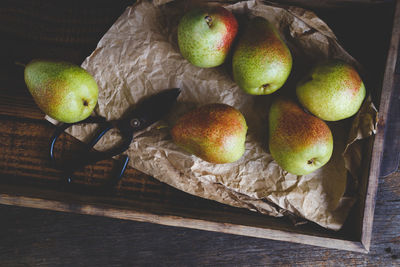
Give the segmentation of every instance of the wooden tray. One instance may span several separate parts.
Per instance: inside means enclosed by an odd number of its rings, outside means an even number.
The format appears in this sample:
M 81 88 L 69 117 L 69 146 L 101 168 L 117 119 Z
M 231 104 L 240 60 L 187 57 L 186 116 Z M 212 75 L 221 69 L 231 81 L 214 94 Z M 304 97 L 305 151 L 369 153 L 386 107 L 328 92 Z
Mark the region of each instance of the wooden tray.
M 179 191 L 133 169 L 128 169 L 123 179 L 112 193 L 100 191 L 99 186 L 109 177 L 114 165 L 113 160 L 104 161 L 94 166 L 89 166 L 77 173 L 77 186 L 67 190 L 60 182 L 63 178 L 61 173 L 51 167 L 48 157 L 48 141 L 54 129 L 43 117 L 27 91 L 23 81 L 23 70 L 14 65 L 15 61 L 27 62 L 33 58 L 43 57 L 73 61 L 79 64 L 94 48 L 100 38 L 130 2 L 126 1 L 87 1 L 78 5 L 67 5 L 61 1 L 38 1 L 34 4 L 26 0 L 19 0 L 15 5 L 2 7 L 4 16 L 0 16 L 0 24 L 9 26 L 0 28 L 4 41 L 1 46 L 1 60 L 7 63 L 0 67 L 0 117 L 1 121 L 0 142 L 0 204 L 21 206 L 110 217 L 258 237 L 361 252 L 369 252 L 376 194 L 383 150 L 386 124 L 389 119 L 391 101 L 400 90 L 393 87 L 400 84 L 400 74 L 394 74 L 400 33 L 400 1 L 369 2 L 365 1 L 341 1 L 325 3 L 320 1 L 291 1 L 291 3 L 312 9 L 332 28 L 345 48 L 366 68 L 368 75 L 365 80 L 367 88 L 376 88 L 372 93 L 373 99 L 379 108 L 378 135 L 363 142 L 363 167 L 360 173 L 359 198 L 342 230 L 338 232 L 326 230 L 312 223 L 295 227 L 289 218 L 275 218 L 195 197 Z M 82 144 L 71 137 L 66 136 L 60 140 L 63 145 L 57 149 L 63 152 L 82 148 Z

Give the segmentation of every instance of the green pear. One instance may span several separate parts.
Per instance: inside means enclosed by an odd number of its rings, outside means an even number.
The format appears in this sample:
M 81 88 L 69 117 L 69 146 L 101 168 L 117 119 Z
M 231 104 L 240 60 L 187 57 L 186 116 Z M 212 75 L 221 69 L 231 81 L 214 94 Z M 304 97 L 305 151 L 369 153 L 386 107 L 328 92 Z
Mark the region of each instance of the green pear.
M 98 87 L 93 77 L 84 69 L 76 65 L 70 63 L 41 60 L 32 60 L 25 68 L 24 74 L 25 82 L 34 100 L 41 110 L 49 116 L 61 122 L 72 123 L 86 119 L 91 113 L 96 105 L 98 97 Z
M 299 82 L 296 88 L 297 97 L 302 105 L 309 111 L 316 116 L 327 121 L 336 121 L 351 117 L 359 110 L 366 94 L 366 89 L 357 71 L 351 65 L 339 60 L 329 60 L 318 64 Z
M 288 99 L 278 98 L 272 104 L 269 113 L 269 149 L 272 156 L 279 166 L 288 172 L 297 175 L 303 175 L 311 173 L 324 165 L 329 161 L 333 151 L 333 140 L 331 131 L 325 122 L 314 116 L 303 111 L 301 107 L 293 101 Z
M 245 119 L 239 110 L 225 104 L 208 104 L 185 114 L 179 118 L 171 130 L 171 134 L 174 142 L 188 152 L 208 162 L 221 164 L 222 163 L 228 163 L 236 161 L 241 158 L 245 150 L 245 142 L 247 130 L 247 125 Z
M 207 68 L 219 66 L 224 62 L 229 52 L 230 48 L 237 33 L 238 28 L 238 24 L 233 14 L 229 11 L 221 6 L 215 7 L 200 7 L 192 10 L 185 14 L 178 24 L 178 43 L 182 56 L 194 65 L 200 67 Z
M 292 65 L 292 57 L 290 51 L 272 24 L 262 17 L 255 17 L 250 22 L 244 33 L 240 38 L 233 55 L 233 77 L 238 86 L 248 94 L 257 95 L 262 95 L 271 94 L 283 86 L 291 71 Z

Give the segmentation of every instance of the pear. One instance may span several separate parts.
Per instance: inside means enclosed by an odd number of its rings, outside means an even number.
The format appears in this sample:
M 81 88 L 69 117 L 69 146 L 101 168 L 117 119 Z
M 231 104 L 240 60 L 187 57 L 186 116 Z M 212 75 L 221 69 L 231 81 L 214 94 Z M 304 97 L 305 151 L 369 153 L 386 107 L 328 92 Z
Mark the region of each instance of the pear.
M 86 119 L 91 113 L 96 105 L 98 97 L 98 87 L 93 77 L 84 69 L 76 65 L 66 62 L 61 62 L 42 60 L 34 60 L 25 66 L 24 74 L 25 82 L 36 103 L 42 111 L 54 119 L 63 122 L 72 123 Z
M 182 56 L 194 65 L 199 67 L 208 68 L 219 66 L 224 62 L 229 52 L 234 39 L 237 33 L 238 28 L 238 24 L 233 14 L 226 9 L 220 6 L 212 7 L 206 7 L 202 6 L 191 10 L 183 16 L 178 25 L 178 43 Z
M 238 44 L 233 54 L 232 67 L 233 65 L 233 76 L 234 80 L 246 93 L 254 95 L 262 95 L 271 94 L 283 86 L 291 71 L 292 65 L 292 57 L 290 51 L 282 39 L 277 31 L 271 23 L 262 17 L 255 17 L 250 22 L 243 35 L 239 39 Z
M 303 111 L 301 107 L 295 102 L 288 99 L 278 98 L 272 104 L 269 113 L 269 149 L 272 156 L 279 166 L 288 172 L 297 175 L 303 175 L 311 173 L 324 165 L 329 161 L 333 151 L 333 140 L 331 131 L 325 122 L 314 116 Z
M 296 90 L 297 96 L 302 106 L 316 116 L 327 121 L 336 121 L 348 118 L 354 115 L 360 108 L 366 94 L 366 90 L 362 80 L 357 72 L 351 65 L 339 60 L 329 60 L 318 64 L 298 83 Z
M 245 150 L 245 142 L 247 130 L 247 125 L 244 116 L 236 109 L 228 105 L 215 103 L 202 106 L 185 114 L 179 118 L 171 130 L 171 134 L 174 142 L 179 146 L 188 152 L 208 162 L 220 164 L 234 162 L 241 158 Z

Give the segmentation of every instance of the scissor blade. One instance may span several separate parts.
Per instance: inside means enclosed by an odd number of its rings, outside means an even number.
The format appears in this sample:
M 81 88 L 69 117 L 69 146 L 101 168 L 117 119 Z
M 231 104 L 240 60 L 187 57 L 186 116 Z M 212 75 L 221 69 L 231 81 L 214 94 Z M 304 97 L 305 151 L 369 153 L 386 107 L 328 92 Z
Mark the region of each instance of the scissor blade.
M 167 89 L 162 91 L 143 100 L 134 111 L 130 114 L 129 119 L 137 119 L 140 121 L 140 125 L 137 130 L 143 129 L 149 126 L 159 120 L 169 112 L 176 101 L 181 91 L 179 88 L 175 88 L 171 89 Z M 131 122 L 131 126 L 133 126 Z

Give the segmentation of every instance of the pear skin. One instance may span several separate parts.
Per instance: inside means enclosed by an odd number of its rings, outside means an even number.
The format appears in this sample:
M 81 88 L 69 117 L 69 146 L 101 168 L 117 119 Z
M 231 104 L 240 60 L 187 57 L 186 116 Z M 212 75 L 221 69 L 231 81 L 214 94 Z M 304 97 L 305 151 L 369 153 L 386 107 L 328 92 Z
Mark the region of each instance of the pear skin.
M 178 27 L 178 43 L 182 56 L 194 65 L 203 68 L 209 68 L 218 66 L 224 63 L 238 30 L 238 24 L 236 19 L 232 13 L 226 9 L 220 6 L 214 7 L 198 7 L 186 13 L 180 21 Z
M 25 68 L 24 74 L 25 82 L 36 103 L 42 111 L 51 117 L 61 122 L 72 123 L 86 119 L 90 115 L 97 103 L 98 95 L 98 87 L 93 77 L 84 69 L 76 65 L 66 62 L 62 62 L 39 60 L 32 60 Z
M 289 49 L 281 38 L 278 32 L 272 24 L 262 17 L 256 17 L 251 20 L 243 35 L 239 39 L 237 46 L 234 51 L 232 64 L 234 81 L 238 84 L 239 87 L 249 94 L 256 95 L 264 95 L 273 93 L 284 85 L 291 71 L 292 65 L 292 57 Z
M 234 162 L 241 158 L 245 150 L 245 142 L 247 130 L 247 125 L 245 119 L 239 110 L 225 104 L 208 104 L 185 114 L 177 121 L 171 130 L 171 134 L 174 142 L 179 146 L 188 152 L 208 162 L 220 164 Z
M 326 164 L 331 157 L 333 150 L 333 141 L 332 134 L 327 124 L 320 119 L 303 111 L 301 107 L 295 102 L 291 100 L 282 98 L 277 98 L 271 106 L 269 113 L 269 149 L 272 156 L 279 166 L 288 172 L 297 175 L 306 175 L 316 170 Z
M 296 88 L 296 93 L 300 103 L 304 107 L 314 115 L 326 121 L 336 121 L 348 118 L 352 116 L 359 110 L 366 95 L 366 89 L 357 71 L 351 65 L 339 60 L 330 60 L 318 64 L 311 70 L 309 74 L 299 82 Z

